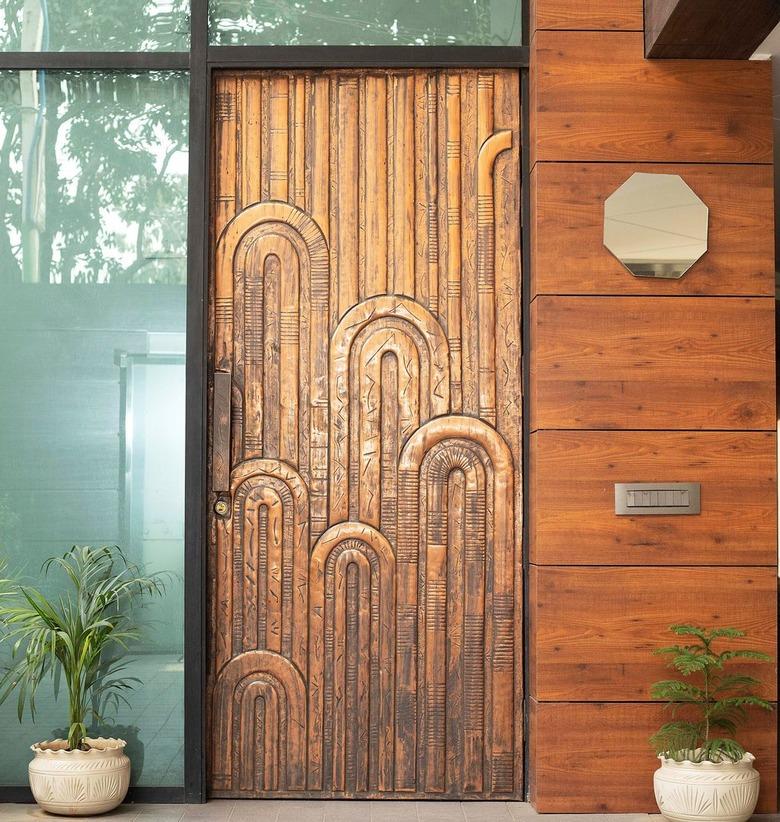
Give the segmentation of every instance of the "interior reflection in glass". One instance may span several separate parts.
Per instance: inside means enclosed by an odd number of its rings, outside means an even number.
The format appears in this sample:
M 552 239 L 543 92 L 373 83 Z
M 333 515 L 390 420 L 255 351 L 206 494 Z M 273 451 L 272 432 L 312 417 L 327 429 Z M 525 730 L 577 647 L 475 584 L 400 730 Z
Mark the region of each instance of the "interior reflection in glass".
M 604 216 L 604 244 L 632 274 L 638 277 L 679 279 L 707 250 L 708 208 L 679 175 L 636 172 L 605 201 Z

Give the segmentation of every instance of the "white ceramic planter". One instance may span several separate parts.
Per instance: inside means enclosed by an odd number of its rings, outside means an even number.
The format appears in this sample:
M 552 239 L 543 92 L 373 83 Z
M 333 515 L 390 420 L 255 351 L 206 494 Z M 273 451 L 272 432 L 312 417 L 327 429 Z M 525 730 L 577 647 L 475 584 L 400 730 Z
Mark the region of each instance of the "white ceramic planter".
M 85 741 L 91 748 L 87 751 L 67 751 L 67 741 L 60 739 L 44 742 L 30 746 L 35 755 L 29 766 L 29 779 L 33 795 L 38 804 L 47 812 L 69 816 L 82 816 L 98 814 L 114 809 L 121 803 L 127 793 L 130 777 L 130 761 L 124 753 L 125 740 L 99 737 L 95 739 L 85 737 Z
M 661 814 L 671 822 L 746 822 L 753 813 L 758 799 L 760 775 L 753 767 L 754 756 L 747 752 L 741 761 L 705 762 L 696 763 L 686 760 L 679 762 L 659 756 L 661 767 L 655 771 L 654 780 L 655 797 Z

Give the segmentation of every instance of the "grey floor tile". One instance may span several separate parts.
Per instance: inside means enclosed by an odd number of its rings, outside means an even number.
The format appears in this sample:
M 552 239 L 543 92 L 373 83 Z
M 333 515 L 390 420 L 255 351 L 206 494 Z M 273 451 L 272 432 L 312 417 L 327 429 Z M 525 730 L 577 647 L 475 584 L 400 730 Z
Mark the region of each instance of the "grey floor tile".
M 183 820 L 214 820 L 214 822 L 227 822 L 230 818 L 236 803 L 236 800 L 216 799 L 203 804 L 188 804 L 183 806 L 184 810 Z
M 417 803 L 412 800 L 383 800 L 383 801 L 370 801 L 370 822 L 417 822 L 418 818 L 417 811 Z
M 530 818 L 539 816 L 539 815 L 530 803 L 513 801 L 506 802 L 507 809 L 512 819 L 518 822 L 525 822 Z
M 136 806 L 139 810 L 136 820 L 147 822 L 178 822 L 184 817 L 184 806 L 176 804 L 148 804 L 144 803 Z
M 473 802 L 462 802 L 462 808 L 467 822 L 514 822 L 505 801 L 477 801 Z
M 458 802 L 442 801 L 421 801 L 416 803 L 419 822 L 465 822 L 465 816 L 463 812 L 462 803 Z
M 34 804 L 2 804 L 0 808 L 0 822 L 33 822 L 37 820 L 52 820 L 64 818 L 49 814 Z M 138 810 L 130 805 L 123 805 L 109 813 L 98 815 L 77 817 L 85 822 L 93 822 L 97 820 L 114 819 L 121 819 L 125 822 L 132 822 L 137 816 Z
M 234 805 L 232 813 L 230 818 L 230 822 L 276 822 L 280 808 L 286 803 L 282 800 L 237 800 Z
M 298 800 L 291 800 L 289 801 L 280 803 L 277 822 L 323 822 L 325 813 L 324 802 L 319 800 L 300 801 Z
M 648 822 L 649 818 L 647 814 L 540 814 L 539 817 L 540 822 Z
M 0 805 L 0 819 L 3 822 L 26 822 L 36 818 L 33 814 L 38 810 L 36 806 L 10 803 L 4 803 Z
M 365 800 L 330 800 L 324 802 L 324 816 L 325 822 L 370 822 L 370 802 Z

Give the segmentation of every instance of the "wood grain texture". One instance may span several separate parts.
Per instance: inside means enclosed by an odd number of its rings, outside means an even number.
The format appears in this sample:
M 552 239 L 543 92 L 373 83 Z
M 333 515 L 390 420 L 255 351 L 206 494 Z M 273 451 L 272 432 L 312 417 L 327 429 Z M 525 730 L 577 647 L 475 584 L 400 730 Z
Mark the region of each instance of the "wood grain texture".
M 529 694 L 540 701 L 639 701 L 648 699 L 648 689 L 651 682 L 667 677 L 666 661 L 651 654 L 654 648 L 670 643 L 669 625 L 673 622 L 736 626 L 749 633 L 738 645 L 757 648 L 773 656 L 776 652 L 777 577 L 775 567 L 734 568 L 716 567 L 656 567 L 652 569 L 632 567 L 543 567 L 531 565 L 529 581 L 530 636 L 529 663 Z M 764 695 L 771 700 L 776 696 L 776 662 L 744 665 L 764 682 Z
M 719 59 L 748 60 L 780 20 L 780 4 L 775 0 L 645 0 L 645 51 L 648 58 Z
M 522 596 L 520 451 L 519 78 L 515 71 L 366 71 L 221 73 L 216 80 L 212 351 L 214 366 L 231 377 L 230 414 L 213 407 L 210 436 L 217 456 L 229 455 L 231 511 L 224 519 L 213 515 L 210 560 L 210 784 L 218 796 L 520 797 L 522 789 L 522 632 L 517 628 Z
M 713 165 L 604 164 L 538 163 L 531 174 L 531 294 L 656 295 L 717 295 L 774 296 L 773 193 L 772 170 L 771 166 L 726 164 Z M 679 174 L 709 208 L 708 252 L 679 280 L 634 277 L 603 245 L 604 200 L 635 172 Z
M 659 764 L 646 740 L 669 716 L 663 705 L 627 703 L 540 703 L 532 698 L 529 702 L 529 777 L 531 800 L 539 811 L 545 813 L 657 813 L 653 792 L 652 776 Z M 777 810 L 777 730 L 776 714 L 753 713 L 742 737 L 745 744 L 756 757 L 756 766 L 761 774 L 761 790 L 757 809 L 758 813 L 771 813 Z M 616 757 L 621 764 L 616 768 Z
M 534 300 L 531 309 L 531 430 L 567 428 L 617 429 L 698 429 L 775 430 L 775 404 L 774 300 L 769 298 L 575 297 L 543 296 Z
M 533 39 L 531 61 L 531 161 L 705 162 L 772 163 L 772 139 L 771 68 L 768 62 L 728 61 L 645 60 L 641 32 L 574 32 L 538 31 Z
M 692 433 L 666 432 L 537 431 L 531 436 L 532 498 L 529 543 L 531 563 L 547 565 L 771 565 L 776 562 L 777 525 L 776 437 L 775 433 L 703 432 Z M 698 516 L 616 516 L 614 512 L 614 484 L 618 482 L 661 482 L 701 482 L 702 508 Z
M 545 29 L 572 30 L 643 31 L 643 0 L 531 0 L 530 23 L 532 32 Z

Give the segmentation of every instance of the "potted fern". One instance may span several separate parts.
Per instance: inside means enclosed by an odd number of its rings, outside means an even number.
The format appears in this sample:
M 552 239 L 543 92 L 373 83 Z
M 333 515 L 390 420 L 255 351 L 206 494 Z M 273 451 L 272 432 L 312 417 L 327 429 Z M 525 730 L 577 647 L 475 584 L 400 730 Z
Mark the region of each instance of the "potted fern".
M 128 562 L 118 547 L 75 546 L 60 557 L 50 558 L 43 566 L 43 575 L 55 570 L 65 575 L 66 589 L 57 599 L 46 596 L 41 590 L 7 579 L 0 580 L 0 627 L 3 639 L 11 645 L 10 663 L 0 678 L 0 704 L 16 691 L 18 717 L 21 722 L 26 706 L 34 722 L 36 693 L 44 680 L 51 679 L 56 699 L 63 681 L 68 699 L 68 737 L 33 744 L 34 757 L 29 766 L 30 787 L 37 802 L 44 810 L 62 815 L 79 816 L 105 812 L 121 804 L 128 789 L 131 763 L 124 753 L 125 740 L 88 736 L 88 722 L 99 722 L 107 710 L 117 708 L 138 680 L 125 674 L 127 663 L 122 656 L 139 632 L 132 622 L 132 605 L 140 599 L 160 595 L 165 591 L 159 574 L 144 575 L 138 567 Z
M 699 819 L 720 822 L 745 822 L 754 811 L 758 797 L 760 775 L 753 767 L 754 758 L 734 737 L 739 726 L 745 723 L 749 708 L 772 710 L 772 705 L 753 691 L 761 682 L 743 672 L 731 672 L 729 663 L 740 660 L 772 661 L 768 655 L 757 650 L 733 649 L 715 650 L 717 640 L 742 638 L 745 632 L 729 627 L 706 629 L 689 625 L 674 625 L 669 628 L 677 636 L 684 637 L 684 643 L 658 649 L 655 653 L 669 657 L 669 665 L 682 677 L 655 682 L 651 688 L 651 698 L 667 701 L 673 713 L 673 719 L 661 727 L 650 739 L 661 763 L 654 776 L 655 797 L 662 815 L 673 822 L 692 822 Z

